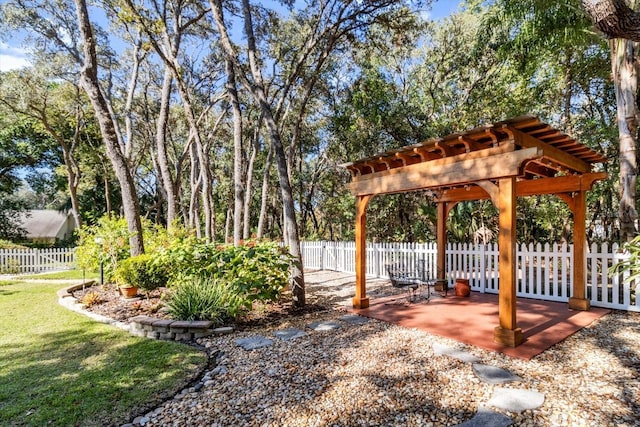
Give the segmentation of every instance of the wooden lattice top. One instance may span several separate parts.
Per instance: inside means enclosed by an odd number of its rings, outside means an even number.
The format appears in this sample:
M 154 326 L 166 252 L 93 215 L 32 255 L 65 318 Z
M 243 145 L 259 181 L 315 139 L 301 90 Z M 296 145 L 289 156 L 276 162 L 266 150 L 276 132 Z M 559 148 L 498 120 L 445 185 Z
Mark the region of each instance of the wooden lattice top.
M 531 160 L 524 164 L 519 175 L 519 179 L 534 179 L 540 177 L 550 177 L 588 173 L 592 171 L 592 165 L 605 162 L 606 158 L 563 132 L 541 121 L 536 117 L 527 115 L 480 127 L 461 133 L 448 135 L 444 137 L 390 151 L 343 165 L 351 172 L 355 181 L 378 172 L 388 171 L 405 166 L 448 158 L 457 159 L 480 157 L 480 153 L 473 154 L 486 149 L 504 147 L 505 151 L 514 151 L 534 147 L 541 150 L 542 156 Z

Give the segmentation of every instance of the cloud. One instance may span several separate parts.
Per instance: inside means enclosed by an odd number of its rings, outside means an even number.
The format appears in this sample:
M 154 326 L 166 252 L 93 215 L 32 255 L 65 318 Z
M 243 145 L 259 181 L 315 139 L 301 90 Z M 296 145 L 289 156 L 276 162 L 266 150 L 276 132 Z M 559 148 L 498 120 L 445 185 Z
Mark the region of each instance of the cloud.
M 25 49 L 18 48 L 12 47 L 3 42 L 0 42 L 0 71 L 4 72 L 15 69 L 23 68 L 31 65 L 29 60 Z

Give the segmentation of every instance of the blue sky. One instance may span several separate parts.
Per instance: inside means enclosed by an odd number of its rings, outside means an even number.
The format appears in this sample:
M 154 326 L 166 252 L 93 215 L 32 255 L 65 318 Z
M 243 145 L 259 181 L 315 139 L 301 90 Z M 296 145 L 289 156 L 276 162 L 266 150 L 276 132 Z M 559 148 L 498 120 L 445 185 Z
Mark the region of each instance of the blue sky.
M 7 71 L 12 69 L 21 68 L 29 65 L 27 50 L 22 45 L 22 38 L 10 37 L 5 37 L 0 39 L 0 72 Z M 448 16 L 458 8 L 459 0 L 434 0 L 432 6 L 431 10 L 425 11 L 426 17 L 436 20 Z
M 459 4 L 459 0 L 435 0 L 432 5 L 432 9 L 429 16 L 433 19 L 440 19 L 450 15 L 457 10 Z

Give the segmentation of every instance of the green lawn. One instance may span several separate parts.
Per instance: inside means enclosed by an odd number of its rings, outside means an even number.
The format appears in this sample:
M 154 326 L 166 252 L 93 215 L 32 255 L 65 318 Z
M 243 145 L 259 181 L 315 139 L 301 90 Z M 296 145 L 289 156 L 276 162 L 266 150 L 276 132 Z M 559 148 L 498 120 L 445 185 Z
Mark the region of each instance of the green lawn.
M 97 322 L 59 306 L 55 294 L 61 285 L 23 282 L 10 283 L 4 282 L 0 288 L 0 425 L 58 425 L 62 426 L 119 425 L 129 421 L 135 412 L 175 393 L 206 364 L 206 356 L 192 347 L 176 343 L 150 340 L 131 336 L 127 332 Z
M 37 279 L 72 279 L 81 281 L 82 279 L 89 280 L 95 279 L 99 278 L 99 273 L 87 271 L 79 270 L 66 270 L 64 271 L 58 271 L 54 272 L 19 276 L 20 280 Z

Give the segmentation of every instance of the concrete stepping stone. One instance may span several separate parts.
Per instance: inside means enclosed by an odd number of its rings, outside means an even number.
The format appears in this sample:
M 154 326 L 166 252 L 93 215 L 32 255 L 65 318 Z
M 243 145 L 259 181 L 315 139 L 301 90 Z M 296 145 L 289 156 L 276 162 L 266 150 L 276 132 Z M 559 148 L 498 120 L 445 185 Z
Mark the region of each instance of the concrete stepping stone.
M 492 411 L 488 408 L 480 407 L 473 418 L 457 426 L 458 427 L 506 427 L 510 426 L 514 423 L 511 418 L 505 415 Z
M 273 332 L 275 336 L 285 341 L 289 341 L 306 336 L 308 334 L 299 329 L 295 328 L 285 328 L 287 329 L 277 330 Z
M 488 365 L 477 363 L 473 363 L 473 369 L 477 377 L 483 381 L 490 384 L 500 384 L 513 382 L 522 381 L 522 378 L 514 374 L 507 370 L 500 368 Z
M 328 331 L 338 329 L 341 327 L 341 324 L 335 321 L 318 321 L 312 323 L 308 325 L 309 328 L 314 330 L 317 331 Z
M 491 406 L 511 412 L 515 412 L 519 413 L 525 410 L 535 409 L 541 406 L 544 401 L 544 395 L 536 391 L 520 389 L 496 388 L 493 395 L 487 404 Z
M 361 325 L 369 322 L 370 320 L 369 318 L 355 314 L 348 314 L 340 317 L 339 320 L 340 320 L 351 325 Z
M 466 363 L 476 363 L 480 361 L 478 357 L 468 352 L 451 347 L 437 343 L 433 343 L 433 348 L 434 352 L 438 355 L 445 355 L 459 360 Z
M 270 339 L 262 336 L 251 337 L 243 338 L 235 340 L 236 344 L 244 349 L 248 351 L 257 349 L 259 348 L 271 346 L 274 342 Z

